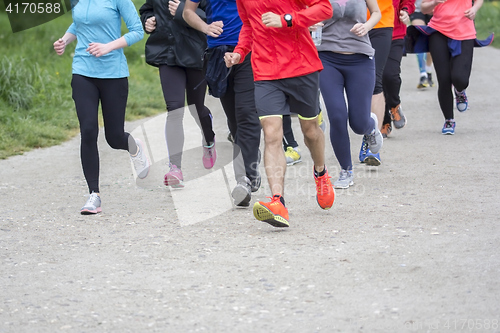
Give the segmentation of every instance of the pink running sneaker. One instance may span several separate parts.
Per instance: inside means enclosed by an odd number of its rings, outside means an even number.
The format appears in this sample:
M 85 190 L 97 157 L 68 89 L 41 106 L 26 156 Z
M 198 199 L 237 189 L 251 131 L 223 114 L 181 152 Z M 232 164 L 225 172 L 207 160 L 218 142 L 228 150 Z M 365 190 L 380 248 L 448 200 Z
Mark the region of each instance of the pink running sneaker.
M 182 171 L 176 165 L 170 164 L 170 170 L 164 177 L 164 185 L 166 186 L 170 186 L 173 188 L 184 188 Z
M 202 159 L 204 167 L 207 169 L 211 169 L 214 165 L 216 161 L 216 158 L 215 139 L 214 140 L 210 145 L 204 145 L 203 148 L 203 155 Z

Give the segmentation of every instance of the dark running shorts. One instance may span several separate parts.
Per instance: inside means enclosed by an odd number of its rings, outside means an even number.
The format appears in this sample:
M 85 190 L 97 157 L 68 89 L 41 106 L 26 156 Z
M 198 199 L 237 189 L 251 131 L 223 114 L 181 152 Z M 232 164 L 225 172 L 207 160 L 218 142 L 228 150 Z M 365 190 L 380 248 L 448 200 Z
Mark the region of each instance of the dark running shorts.
M 410 19 L 412 22 L 417 19 L 419 19 L 425 22 L 426 26 L 427 25 L 432 17 L 432 15 L 426 14 L 424 14 L 420 12 L 415 12 L 410 15 Z
M 301 119 L 311 119 L 317 117 L 319 110 L 319 72 L 315 72 L 310 74 L 302 76 L 276 80 L 258 81 L 255 82 L 255 98 L 257 111 L 259 118 L 278 115 L 288 115 L 292 113 L 297 113 Z

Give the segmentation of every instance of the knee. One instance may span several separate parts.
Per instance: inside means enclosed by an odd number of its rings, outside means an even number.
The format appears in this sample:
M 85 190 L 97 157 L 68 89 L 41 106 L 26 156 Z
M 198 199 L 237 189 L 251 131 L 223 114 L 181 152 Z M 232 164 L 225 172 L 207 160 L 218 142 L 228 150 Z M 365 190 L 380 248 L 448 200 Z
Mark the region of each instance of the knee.
M 363 135 L 370 132 L 373 129 L 372 120 L 370 117 L 368 122 L 366 122 L 354 121 L 350 122 L 350 126 L 353 132 L 359 135 Z
M 469 81 L 467 78 L 459 77 L 455 78 L 452 78 L 453 85 L 456 89 L 458 91 L 462 91 L 468 87 Z
M 128 148 L 128 144 L 127 140 L 124 140 L 125 136 L 123 135 L 110 133 L 106 133 L 106 140 L 109 146 L 114 149 L 126 149 Z
M 82 128 L 80 129 L 81 137 L 81 141 L 83 145 L 93 144 L 93 143 L 97 142 L 98 136 L 98 128 L 88 127 L 86 128 Z

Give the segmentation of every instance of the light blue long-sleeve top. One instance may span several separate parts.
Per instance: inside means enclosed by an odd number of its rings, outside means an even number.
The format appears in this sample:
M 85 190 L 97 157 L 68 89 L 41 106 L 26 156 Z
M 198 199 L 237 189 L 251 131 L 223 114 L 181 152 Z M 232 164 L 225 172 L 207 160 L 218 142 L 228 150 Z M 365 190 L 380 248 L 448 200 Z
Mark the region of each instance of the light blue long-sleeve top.
M 129 31 L 123 36 L 129 46 L 143 39 L 144 33 L 141 22 L 136 9 L 131 0 L 80 0 L 72 9 L 73 22 L 67 31 L 77 37 L 77 43 L 73 60 L 72 73 L 94 78 L 121 78 L 129 76 L 129 72 L 126 58 L 122 49 L 118 49 L 98 58 L 88 53 L 86 50 L 91 42 L 101 43 L 105 44 L 115 40 L 121 37 L 121 19 L 123 19 Z

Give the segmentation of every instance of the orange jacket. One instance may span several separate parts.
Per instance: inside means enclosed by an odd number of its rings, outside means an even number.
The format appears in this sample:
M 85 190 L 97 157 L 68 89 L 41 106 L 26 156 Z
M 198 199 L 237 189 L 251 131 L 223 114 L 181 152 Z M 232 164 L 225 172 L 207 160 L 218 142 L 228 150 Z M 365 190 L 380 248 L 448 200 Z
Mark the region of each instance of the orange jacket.
M 248 53 L 252 52 L 251 59 L 255 81 L 266 80 L 275 80 L 306 75 L 323 69 L 316 47 L 312 40 L 308 27 L 332 17 L 333 10 L 329 0 L 237 0 L 238 12 L 243 23 L 238 42 L 234 52 L 241 54 L 241 63 Z M 272 12 L 281 16 L 282 28 L 266 27 L 262 22 L 262 13 Z M 292 15 L 292 27 L 288 27 L 283 17 L 286 13 Z

